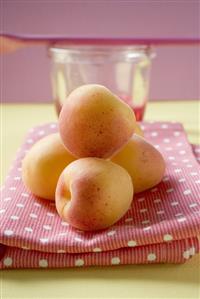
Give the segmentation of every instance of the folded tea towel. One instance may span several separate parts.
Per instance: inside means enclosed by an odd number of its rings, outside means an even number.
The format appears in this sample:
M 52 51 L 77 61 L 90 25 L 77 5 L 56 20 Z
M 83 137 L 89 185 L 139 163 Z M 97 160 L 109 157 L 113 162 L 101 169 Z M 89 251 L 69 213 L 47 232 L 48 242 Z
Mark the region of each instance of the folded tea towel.
M 199 252 L 200 218 L 200 167 L 198 163 L 200 159 L 200 146 L 190 146 L 182 125 L 178 123 L 145 122 L 141 124 L 145 134 L 145 138 L 153 144 L 163 155 L 166 161 L 166 173 L 161 183 L 155 187 L 142 193 L 136 194 L 131 207 L 123 218 L 110 228 L 94 232 L 83 232 L 70 226 L 67 222 L 62 221 L 56 211 L 54 202 L 35 197 L 25 187 L 21 179 L 21 162 L 25 154 L 37 140 L 51 133 L 57 132 L 57 126 L 54 122 L 33 128 L 29 133 L 24 144 L 19 150 L 2 190 L 0 206 L 0 269 L 17 268 L 45 268 L 82 266 L 157 263 L 182 263 Z

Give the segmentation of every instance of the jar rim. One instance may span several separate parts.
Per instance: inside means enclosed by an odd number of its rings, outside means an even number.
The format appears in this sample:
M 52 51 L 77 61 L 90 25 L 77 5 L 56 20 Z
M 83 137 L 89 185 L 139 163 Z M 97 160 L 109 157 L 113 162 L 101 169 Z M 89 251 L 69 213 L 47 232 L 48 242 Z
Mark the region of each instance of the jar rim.
M 135 51 L 147 53 L 147 54 L 152 51 L 154 52 L 153 47 L 148 45 L 102 45 L 89 44 L 83 45 L 67 45 L 57 44 L 52 46 L 51 47 L 50 45 L 48 49 L 50 53 L 58 53 L 67 51 L 77 53 L 81 51 L 93 51 L 91 52 L 98 51 L 120 51 L 118 52 L 125 51 L 131 51 L 135 50 Z
M 128 57 L 129 61 L 141 58 L 141 57 L 145 57 L 149 59 L 153 59 L 155 56 L 155 51 L 153 47 L 148 45 L 93 45 L 69 45 L 65 46 L 56 44 L 58 45 L 52 46 L 51 45 L 48 49 L 48 53 L 51 58 L 62 61 L 66 59 L 71 55 L 75 57 L 79 55 L 86 55 L 91 54 L 95 56 L 96 55 L 102 55 L 106 56 L 116 55 L 115 60 L 119 56 Z

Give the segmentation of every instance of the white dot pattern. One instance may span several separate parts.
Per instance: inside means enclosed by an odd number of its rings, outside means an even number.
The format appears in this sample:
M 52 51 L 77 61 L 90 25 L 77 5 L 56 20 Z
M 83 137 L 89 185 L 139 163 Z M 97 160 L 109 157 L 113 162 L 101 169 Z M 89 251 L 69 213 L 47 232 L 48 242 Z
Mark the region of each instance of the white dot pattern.
M 20 247 L 24 250 L 30 250 L 30 248 L 26 246 L 25 246 Z
M 164 177 L 163 180 L 163 182 L 169 181 L 169 177 Z
M 19 208 L 24 208 L 24 204 L 20 203 L 19 203 L 15 205 Z
M 97 247 L 93 249 L 93 252 L 101 252 L 103 250 L 101 248 Z
M 154 203 L 160 203 L 161 201 L 162 200 L 158 198 L 154 200 Z
M 149 253 L 147 257 L 147 260 L 151 262 L 156 260 L 156 256 L 155 253 Z
M 13 261 L 12 258 L 8 257 L 4 259 L 3 262 L 6 267 L 8 267 L 12 266 Z
M 37 214 L 33 213 L 30 213 L 30 217 L 34 219 L 37 219 Z
M 175 206 L 179 205 L 179 202 L 175 201 L 173 202 L 171 202 L 171 206 Z
M 66 251 L 62 249 L 58 249 L 57 252 L 58 253 L 65 253 Z
M 138 198 L 138 202 L 140 202 L 145 201 L 145 197 L 141 197 L 143 198 Z
M 170 188 L 166 190 L 166 193 L 170 193 L 174 191 L 174 189 L 172 188 Z
M 84 260 L 82 259 L 77 259 L 75 262 L 75 266 L 83 266 L 84 264 Z
M 161 215 L 165 214 L 164 210 L 161 210 L 157 211 L 158 216 L 159 215 Z
M 53 228 L 49 225 L 43 225 L 43 228 L 46 230 L 51 230 Z
M 79 237 L 76 237 L 73 239 L 77 242 L 82 242 L 84 240 Z
M 48 243 L 49 239 L 47 238 L 40 238 L 40 242 L 43 244 Z
M 131 217 L 126 219 L 125 218 L 125 222 L 132 222 L 133 220 L 133 218 Z
M 191 251 L 187 250 L 183 252 L 183 255 L 184 259 L 189 259 L 190 255 L 190 252 Z
M 146 213 L 148 211 L 145 207 L 144 209 L 142 209 L 141 208 L 140 213 Z
M 185 222 L 187 220 L 186 217 L 180 217 L 182 218 L 178 218 L 177 221 L 180 222 Z
M 151 230 L 151 226 L 146 226 L 148 227 L 143 228 L 143 231 L 147 231 Z
M 50 133 L 57 132 L 57 124 L 52 124 L 38 127 L 31 132 L 25 145 L 20 148 L 18 155 L 10 172 L 3 190 L 2 205 L 0 211 L 0 216 L 3 224 L 1 229 L 3 237 L 11 246 L 16 245 L 21 249 L 25 244 L 28 250 L 49 251 L 60 253 L 75 253 L 80 254 L 80 258 L 75 256 L 71 265 L 78 266 L 89 265 L 82 253 L 87 252 L 100 256 L 109 250 L 113 252 L 108 259 L 107 264 L 116 264 L 124 263 L 124 257 L 116 254 L 116 250 L 122 247 L 129 251 L 138 249 L 153 243 L 169 246 L 176 240 L 189 235 L 193 229 L 194 221 L 198 226 L 199 212 L 198 196 L 200 192 L 199 167 L 192 153 L 191 148 L 178 125 L 153 123 L 145 125 L 145 136 L 164 156 L 167 166 L 165 174 L 161 183 L 145 192 L 139 194 L 135 194 L 133 203 L 125 216 L 112 227 L 101 231 L 84 233 L 71 227 L 67 222 L 61 220 L 56 211 L 55 203 L 34 197 L 23 185 L 21 178 L 21 161 L 25 154 L 37 140 Z M 144 256 L 146 262 L 156 262 L 160 260 L 159 252 L 150 247 Z M 196 248 L 192 244 L 188 247 L 183 247 L 181 254 L 182 259 L 188 259 L 197 252 Z M 50 261 L 40 255 L 37 260 L 37 267 L 50 267 Z M 13 266 L 14 260 L 9 266 Z
M 185 178 L 180 178 L 178 181 L 181 183 L 186 181 Z
M 196 203 L 192 203 L 188 205 L 190 206 L 188 207 L 193 208 L 198 206 L 198 204 Z
M 9 201 L 13 199 L 11 197 L 7 197 L 3 199 L 5 200 L 3 201 Z
M 39 267 L 45 268 L 48 267 L 48 261 L 45 259 L 40 259 L 39 262 Z
M 47 216 L 51 217 L 54 217 L 56 215 L 54 213 L 49 212 L 48 211 Z
M 30 227 L 26 227 L 23 229 L 27 232 L 32 233 L 33 231 L 34 230 Z
M 19 216 L 13 215 L 9 218 L 13 220 L 18 220 L 19 218 Z
M 128 242 L 128 246 L 131 247 L 135 247 L 137 244 L 138 243 L 134 240 L 129 240 Z
M 42 130 L 38 132 L 39 137 L 40 136 L 42 136 L 46 133 Z
M 35 201 L 34 206 L 35 206 L 39 208 L 41 207 L 41 204 L 40 204 L 36 202 Z
M 11 230 L 8 229 L 4 231 L 4 235 L 7 236 L 11 236 L 15 233 Z
M 107 233 L 108 236 L 112 236 L 116 234 L 116 231 L 112 230 Z
M 165 242 L 166 241 L 172 241 L 173 240 L 173 236 L 170 234 L 165 234 L 163 238 Z
M 185 194 L 183 195 L 187 195 L 191 194 L 191 190 L 188 189 L 183 192 Z
M 119 265 L 120 263 L 120 258 L 118 257 L 113 257 L 111 260 L 111 264 L 114 265 Z
M 191 256 L 195 255 L 196 250 L 195 247 L 191 247 L 189 250 L 189 252 Z
M 24 197 L 29 197 L 29 194 L 27 193 L 23 193 L 25 192 L 21 193 L 21 196 Z
M 61 225 L 64 226 L 68 226 L 70 225 L 66 222 L 61 222 Z

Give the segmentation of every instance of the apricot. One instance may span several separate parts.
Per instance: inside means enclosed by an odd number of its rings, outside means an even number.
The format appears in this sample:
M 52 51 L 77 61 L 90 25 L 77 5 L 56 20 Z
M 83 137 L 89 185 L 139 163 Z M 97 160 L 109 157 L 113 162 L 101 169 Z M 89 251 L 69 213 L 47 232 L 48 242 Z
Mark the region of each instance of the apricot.
M 61 173 L 65 167 L 75 159 L 66 149 L 63 145 L 60 138 L 59 134 L 55 133 L 47 136 L 43 138 L 33 145 L 33 146 L 26 155 L 22 163 L 22 178 L 25 185 L 31 192 L 37 196 L 47 199 L 51 200 L 55 200 L 55 191 L 58 179 Z
M 146 190 L 155 186 L 161 181 L 165 171 L 165 162 L 160 152 L 144 139 L 136 134 L 133 134 L 132 138 L 129 141 L 117 154 L 112 157 L 112 161 L 125 168 L 131 176 L 135 192 L 138 193 Z
M 85 157 L 92 157 L 107 158 L 111 156 L 127 142 L 133 134 L 136 122 L 134 113 L 131 108 L 104 86 L 93 84 L 81 86 L 74 90 L 68 97 L 61 111 L 59 119 L 59 129 L 62 140 L 65 146 L 72 154 L 78 158 Z
M 59 214 L 62 218 L 74 227 L 85 231 L 103 229 L 109 227 L 120 219 L 127 211 L 133 199 L 133 187 L 131 178 L 127 171 L 118 165 L 110 161 L 98 158 L 91 158 L 83 158 L 75 161 L 66 167 L 59 178 L 56 190 L 56 207 Z

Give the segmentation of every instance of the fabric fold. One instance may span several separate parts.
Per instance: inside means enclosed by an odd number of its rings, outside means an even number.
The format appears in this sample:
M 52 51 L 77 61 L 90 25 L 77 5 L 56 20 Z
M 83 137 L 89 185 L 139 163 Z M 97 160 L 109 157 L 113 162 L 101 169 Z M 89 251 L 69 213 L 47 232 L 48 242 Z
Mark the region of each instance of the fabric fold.
M 199 242 L 197 237 L 200 233 L 200 169 L 199 165 L 200 159 L 200 146 L 190 145 L 182 125 L 178 123 L 162 122 L 145 122 L 141 124 L 145 134 L 145 138 L 153 144 L 163 155 L 167 165 L 165 175 L 161 183 L 154 188 L 135 195 L 132 205 L 124 217 L 113 226 L 105 230 L 94 232 L 83 232 L 73 228 L 66 222 L 62 221 L 56 211 L 54 203 L 34 196 L 24 186 L 21 179 L 21 162 L 26 153 L 37 140 L 51 133 L 57 132 L 57 126 L 54 122 L 33 128 L 26 137 L 25 142 L 19 150 L 2 189 L 0 213 L 1 226 L 0 231 L 0 268 L 13 268 L 62 267 L 123 264 L 158 263 L 180 263 L 184 262 L 195 254 L 199 252 Z

